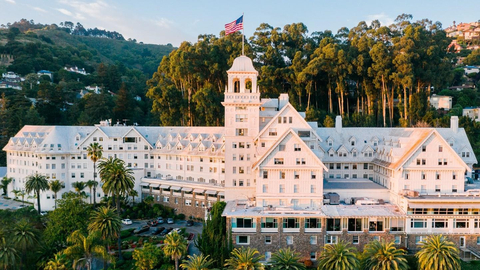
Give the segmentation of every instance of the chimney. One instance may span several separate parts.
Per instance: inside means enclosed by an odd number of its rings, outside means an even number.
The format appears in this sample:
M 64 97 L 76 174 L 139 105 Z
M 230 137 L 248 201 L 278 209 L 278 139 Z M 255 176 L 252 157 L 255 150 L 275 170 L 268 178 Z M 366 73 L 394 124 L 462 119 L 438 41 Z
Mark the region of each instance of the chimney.
M 335 121 L 335 128 L 337 132 L 337 133 L 341 133 L 342 129 L 342 117 L 339 115 L 337 115 Z
M 451 130 L 455 133 L 459 132 L 458 131 L 458 116 L 453 116 L 451 117 L 450 126 Z
M 289 101 L 289 97 L 287 93 L 282 93 L 281 95 L 280 93 L 279 100 L 279 110 L 281 110 Z

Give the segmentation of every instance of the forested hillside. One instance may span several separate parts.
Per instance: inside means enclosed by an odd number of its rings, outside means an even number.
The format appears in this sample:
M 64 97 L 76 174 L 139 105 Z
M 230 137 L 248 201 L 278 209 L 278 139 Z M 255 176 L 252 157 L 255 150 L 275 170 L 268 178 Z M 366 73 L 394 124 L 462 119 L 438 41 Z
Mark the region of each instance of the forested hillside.
M 119 33 L 96 29 L 85 29 L 78 23 L 74 27 L 67 22 L 56 25 L 42 25 L 23 19 L 0 30 L 0 75 L 7 71 L 14 72 L 26 80 L 20 83 L 22 89 L 0 89 L 1 96 L 0 111 L 0 145 L 5 145 L 9 137 L 15 134 L 23 125 L 30 124 L 65 125 L 93 125 L 104 119 L 111 119 L 122 123 L 147 125 L 151 123 L 150 117 L 151 103 L 146 97 L 146 82 L 156 70 L 162 58 L 174 49 L 171 45 L 155 45 L 141 44 L 132 40 L 126 41 Z M 85 69 L 86 75 L 67 71 L 64 67 L 76 67 L 81 70 Z M 52 72 L 53 78 L 36 75 L 39 70 L 46 70 Z M 86 91 L 86 87 L 101 89 L 97 94 L 92 91 Z M 5 165 L 3 151 L 0 157 L 0 165 Z

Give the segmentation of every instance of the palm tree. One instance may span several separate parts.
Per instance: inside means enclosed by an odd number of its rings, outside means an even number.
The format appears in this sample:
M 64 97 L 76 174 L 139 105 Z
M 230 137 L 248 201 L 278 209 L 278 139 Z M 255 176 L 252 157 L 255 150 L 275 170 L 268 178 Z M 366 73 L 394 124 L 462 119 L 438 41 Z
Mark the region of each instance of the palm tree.
M 19 190 L 15 189 L 10 192 L 15 194 L 14 195 L 15 199 L 18 198 L 19 194 L 21 191 L 22 190 Z
M 393 242 L 378 241 L 374 241 L 367 244 L 364 251 L 363 257 L 365 258 L 363 262 L 365 269 L 376 270 L 388 269 L 395 270 L 408 270 L 408 265 L 404 250 L 398 249 L 395 246 Z
M 53 193 L 54 191 L 55 201 L 55 208 L 56 210 L 57 194 L 63 187 L 63 182 L 62 182 L 59 180 L 51 180 L 49 186 L 50 184 L 50 189 Z
M 92 195 L 92 188 L 96 187 L 98 184 L 98 182 L 93 180 L 88 180 L 86 183 L 86 184 L 90 191 L 90 205 L 92 202 L 92 196 L 95 197 L 96 194 L 94 194 Z M 96 189 L 95 192 L 96 193 Z
M 120 217 L 121 210 L 120 207 L 120 197 L 125 196 L 133 189 L 134 185 L 134 180 L 133 171 L 125 166 L 124 161 L 120 159 L 111 157 L 105 160 L 101 160 L 99 164 L 99 171 L 102 183 L 103 183 L 102 189 L 106 194 L 110 194 L 114 196 L 116 203 L 117 213 Z M 118 240 L 119 258 L 122 259 L 121 250 L 121 237 L 118 233 Z
M 22 197 L 22 205 L 24 205 L 25 201 L 24 202 L 24 198 L 26 194 L 26 192 L 22 190 L 21 189 L 18 193 L 18 196 Z
M 211 259 L 209 259 L 209 255 L 205 256 L 202 254 L 198 257 L 195 253 L 193 256 L 187 255 L 188 260 L 184 260 L 182 264 L 180 266 L 185 270 L 209 270 L 212 265 L 214 261 Z
M 19 257 L 16 250 L 11 243 L 7 243 L 4 238 L 0 243 L 0 267 L 4 269 L 4 270 L 11 269 L 15 269 L 14 267 L 17 263 L 17 261 Z
M 170 256 L 174 261 L 175 259 L 175 269 L 178 270 L 178 262 L 181 257 L 187 252 L 187 244 L 184 238 L 176 232 L 174 232 L 168 235 L 167 235 L 164 241 L 165 245 L 164 249 L 165 255 Z
M 7 195 L 8 193 L 8 186 L 13 180 L 13 178 L 5 176 L 4 176 L 1 181 L 1 186 L 3 190 L 3 195 Z
M 45 270 L 66 270 L 68 269 L 66 255 L 60 252 L 56 254 L 55 253 L 54 258 L 53 258 L 48 261 L 44 269 Z
M 289 248 L 287 249 L 281 249 L 274 253 L 271 258 L 271 264 L 274 270 L 305 270 L 306 268 L 304 264 L 298 261 L 301 259 L 300 254 L 295 252 Z
M 85 182 L 77 181 L 78 182 L 74 182 L 73 181 L 72 186 L 79 195 L 83 195 L 84 197 L 85 193 L 82 191 L 86 188 L 86 184 Z
M 103 148 L 99 143 L 95 142 L 90 144 L 87 149 L 87 154 L 90 158 L 91 160 L 94 164 L 94 177 L 93 181 L 95 181 L 96 177 L 96 162 L 102 158 Z M 98 181 L 93 187 L 93 191 L 96 196 L 96 187 L 98 185 Z M 94 197 L 94 208 L 96 204 L 96 197 L 95 195 Z
M 225 261 L 225 266 L 232 270 L 264 270 L 264 265 L 260 262 L 265 256 L 260 256 L 258 250 L 254 248 L 247 247 L 247 248 L 242 247 L 241 249 L 235 248 L 231 253 L 231 257 Z
M 73 268 L 77 268 L 77 266 L 86 266 L 88 270 L 92 269 L 91 268 L 92 262 L 95 257 L 99 257 L 103 259 L 108 259 L 110 257 L 105 247 L 101 245 L 101 236 L 100 232 L 96 231 L 91 232 L 87 235 L 84 235 L 80 230 L 76 230 L 67 238 L 67 242 L 69 245 L 64 251 L 65 255 L 73 260 Z
M 48 181 L 45 176 L 44 176 L 37 173 L 36 174 L 29 176 L 25 184 L 27 194 L 28 193 L 32 191 L 34 191 L 37 198 L 38 210 L 39 215 L 41 211 L 40 200 L 40 193 L 41 191 L 45 191 L 49 189 Z
M 90 223 L 87 228 L 92 231 L 96 231 L 100 232 L 101 236 L 104 241 L 106 246 L 108 246 L 108 240 L 111 239 L 117 238 L 120 233 L 122 225 L 120 217 L 116 214 L 114 209 L 107 207 L 101 206 L 91 214 Z M 104 264 L 104 269 L 107 269 L 107 263 L 105 259 Z
M 349 246 L 346 242 L 341 241 L 336 244 L 325 245 L 322 253 L 320 257 L 320 261 L 317 269 L 328 269 L 351 270 L 358 269 L 359 265 L 359 261 L 355 253 L 355 248 Z
M 447 240 L 446 236 L 440 235 L 435 235 L 429 237 L 421 242 L 422 246 L 421 250 L 415 255 L 417 257 L 419 265 L 419 269 L 446 270 L 452 270 L 461 269 L 460 262 L 459 251 L 453 242 Z
M 27 220 L 20 220 L 14 227 L 11 233 L 13 237 L 13 242 L 18 249 L 22 251 L 22 265 L 25 265 L 25 263 L 27 252 L 30 249 L 38 242 L 38 233 Z
M 132 189 L 129 193 L 128 195 L 132 197 L 132 205 L 136 204 L 135 203 L 135 197 L 139 196 L 138 195 L 138 192 L 136 190 Z

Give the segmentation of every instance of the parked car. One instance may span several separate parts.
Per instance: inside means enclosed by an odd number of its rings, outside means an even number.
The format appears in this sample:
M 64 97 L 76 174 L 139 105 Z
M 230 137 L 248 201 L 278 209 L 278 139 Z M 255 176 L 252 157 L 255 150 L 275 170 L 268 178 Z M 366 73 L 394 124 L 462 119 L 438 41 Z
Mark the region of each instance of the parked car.
M 157 228 L 153 228 L 152 235 L 156 235 L 162 233 L 165 229 L 165 227 L 155 227 Z
M 168 234 L 171 234 L 175 232 L 180 233 L 181 231 L 181 229 L 179 228 L 175 228 L 171 230 Z
M 167 224 L 173 224 L 174 223 L 174 219 L 172 218 L 168 218 L 167 220 Z
M 47 215 L 47 212 L 46 211 L 42 211 L 41 210 L 40 215 L 43 216 Z
M 158 224 L 157 220 L 151 220 L 147 222 L 147 226 L 148 225 L 152 227 L 156 227 Z
M 194 225 L 194 221 L 192 220 L 188 220 L 186 224 L 186 226 L 193 226 Z
M 151 228 L 147 225 L 143 225 L 145 226 L 141 226 L 134 230 L 133 233 L 136 234 L 137 234 L 151 230 L 149 229 Z
M 163 230 L 160 234 L 160 236 L 165 236 L 169 231 L 169 229 L 167 228 Z
M 158 224 L 163 224 L 164 222 L 164 221 L 163 217 L 158 217 L 157 220 Z
M 122 223 L 126 225 L 131 225 L 133 223 L 132 220 L 128 219 L 124 219 L 123 218 Z

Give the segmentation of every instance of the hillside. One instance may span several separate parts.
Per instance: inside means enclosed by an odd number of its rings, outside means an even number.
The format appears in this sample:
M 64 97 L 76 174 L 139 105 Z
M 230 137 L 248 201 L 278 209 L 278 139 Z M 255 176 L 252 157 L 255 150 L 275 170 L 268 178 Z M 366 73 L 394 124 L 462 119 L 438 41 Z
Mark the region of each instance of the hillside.
M 0 50 L 3 45 L 3 49 L 0 53 L 12 54 L 14 58 L 18 57 L 20 52 L 15 50 L 19 45 L 36 44 L 36 47 L 41 48 L 47 47 L 53 53 L 52 58 L 71 55 L 75 63 L 83 68 L 91 68 L 101 63 L 110 64 L 121 63 L 127 67 L 137 69 L 149 76 L 155 72 L 162 58 L 174 49 L 171 44 L 167 45 L 144 44 L 131 41 L 121 40 L 106 38 L 72 35 L 63 30 L 66 28 L 59 28 L 55 26 L 48 26 L 41 29 L 30 29 L 15 36 L 13 44 L 8 45 L 8 34 L 10 30 L 6 29 L 0 29 Z M 48 65 L 41 68 L 44 69 L 49 69 Z M 56 70 L 56 66 L 50 69 L 51 70 Z M 81 59 L 75 59 L 75 56 Z M 21 52 L 26 53 L 33 51 Z M 21 44 L 14 44 L 17 42 Z

